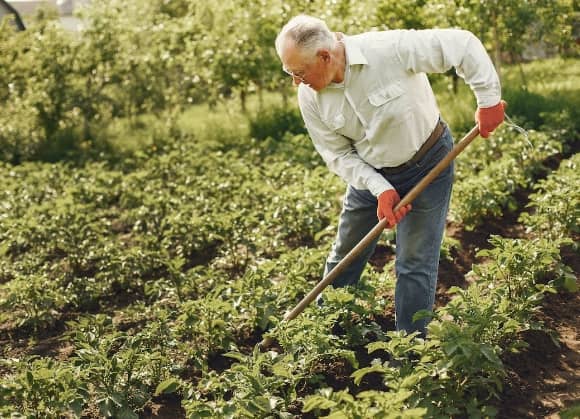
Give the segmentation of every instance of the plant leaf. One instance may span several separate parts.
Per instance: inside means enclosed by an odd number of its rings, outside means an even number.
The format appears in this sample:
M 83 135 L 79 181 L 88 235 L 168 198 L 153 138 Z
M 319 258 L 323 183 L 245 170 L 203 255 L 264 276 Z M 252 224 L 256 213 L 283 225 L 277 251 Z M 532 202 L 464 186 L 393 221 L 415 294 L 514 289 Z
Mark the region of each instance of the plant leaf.
M 160 383 L 156 388 L 155 392 L 155 396 L 157 396 L 161 394 L 167 394 L 174 393 L 180 386 L 180 382 L 177 380 L 173 378 L 169 378 Z

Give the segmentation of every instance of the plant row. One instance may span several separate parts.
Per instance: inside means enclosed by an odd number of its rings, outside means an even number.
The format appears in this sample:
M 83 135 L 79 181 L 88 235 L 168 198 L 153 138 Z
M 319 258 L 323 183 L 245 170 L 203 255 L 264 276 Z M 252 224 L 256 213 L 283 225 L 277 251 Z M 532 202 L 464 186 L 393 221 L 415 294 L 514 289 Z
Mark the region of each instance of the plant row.
M 105 307 L 119 298 L 147 300 L 154 299 L 167 282 L 176 286 L 179 297 L 184 299 L 203 295 L 216 284 L 198 279 L 201 271 L 215 271 L 218 278 L 231 279 L 243 274 L 251 261 L 271 258 L 284 253 L 290 249 L 315 242 L 336 212 L 340 183 L 319 166 L 308 170 L 280 159 L 261 159 L 260 155 L 242 157 L 235 151 L 206 151 L 195 143 L 188 143 L 166 153 L 145 157 L 131 170 L 111 170 L 100 164 L 91 164 L 82 169 L 68 167 L 63 164 L 32 164 L 0 167 L 6 185 L 0 193 L 4 210 L 0 222 L 0 302 L 2 322 L 13 322 L 38 329 L 54 324 L 63 313 L 92 310 Z M 305 136 L 298 136 L 292 139 L 296 151 L 309 145 Z
M 546 160 L 561 153 L 566 138 L 555 138 L 547 132 L 529 131 L 525 135 L 509 127 L 502 126 L 488 139 L 479 139 L 457 160 L 456 181 L 454 185 L 452 204 L 450 210 L 452 219 L 463 224 L 465 228 L 472 229 L 481 224 L 487 218 L 500 218 L 507 211 L 516 211 L 518 203 L 514 192 L 530 188 L 538 177 L 545 174 L 549 169 L 544 165 Z
M 243 164 L 230 151 L 202 154 L 183 147 L 139 162 L 135 170 L 112 172 L 99 165 L 81 171 L 61 165 L 4 166 L 5 179 L 13 179 L 3 193 L 5 214 L 2 220 L 2 302 L 7 322 L 25 319 L 21 326 L 47 327 L 72 309 L 75 313 L 62 340 L 72 353 L 64 360 L 28 357 L 3 362 L 1 414 L 21 413 L 57 417 L 65 413 L 78 417 L 96 409 L 101 416 L 134 417 L 153 396 L 177 392 L 189 417 L 286 417 L 306 413 L 352 417 L 382 417 L 405 410 L 409 417 L 494 414 L 491 403 L 502 387 L 505 372 L 500 356 L 522 346 L 517 333 L 542 326 L 532 320 L 544 292 L 554 292 L 553 284 L 570 282 L 570 271 L 560 263 L 559 249 L 563 241 L 543 238 L 516 240 L 493 238 L 493 249 L 479 254 L 488 261 L 474 268 L 468 289 L 452 289 L 453 301 L 433 314 L 428 340 L 383 330 L 378 321 L 386 306 L 392 305 L 393 275 L 367 270 L 359 288 L 326 292 L 324 307 L 311 306 L 293 323 L 280 322 L 285 309 L 296 303 L 320 277 L 320 267 L 333 231 L 326 229 L 328 208 L 320 202 L 331 203 L 342 187 L 328 181 L 325 170 L 295 171 L 281 161 L 275 169 Z M 549 186 L 571 177 L 577 163 L 574 156 L 538 186 L 528 227 L 540 236 L 550 234 L 565 240 L 573 231 L 573 221 L 551 225 L 547 234 L 540 196 L 550 187 L 552 206 L 571 202 L 566 189 Z M 216 221 L 209 217 L 181 235 L 173 233 L 183 207 L 195 215 L 216 208 L 240 212 L 223 224 L 242 229 L 225 231 L 236 238 L 229 245 L 222 236 L 212 242 L 203 231 L 204 224 Z M 253 346 L 267 328 L 283 350 L 261 353 Z M 287 203 L 287 221 L 301 223 L 282 231 L 274 210 Z M 111 308 L 102 303 L 120 293 L 136 297 Z M 108 314 L 85 314 L 91 302 L 101 304 Z M 194 249 L 192 237 L 203 237 L 192 256 L 180 249 Z M 260 207 L 261 218 L 247 204 L 250 195 Z M 316 195 L 311 206 L 304 207 L 303 195 Z M 188 258 L 211 250 L 210 255 L 195 262 Z M 317 251 L 299 244 L 317 242 Z M 267 246 L 278 241 L 282 245 L 277 250 Z M 577 214 L 577 202 L 566 214 Z M 329 195 L 319 202 L 323 189 Z
M 561 162 L 558 169 L 550 173 L 546 178 L 539 181 L 533 187 L 534 192 L 529 197 L 530 201 L 527 206 L 529 210 L 521 214 L 520 221 L 526 225 L 531 232 L 551 240 L 571 239 L 576 237 L 580 232 L 580 197 L 578 193 L 578 186 L 580 182 L 580 154 L 576 154 Z

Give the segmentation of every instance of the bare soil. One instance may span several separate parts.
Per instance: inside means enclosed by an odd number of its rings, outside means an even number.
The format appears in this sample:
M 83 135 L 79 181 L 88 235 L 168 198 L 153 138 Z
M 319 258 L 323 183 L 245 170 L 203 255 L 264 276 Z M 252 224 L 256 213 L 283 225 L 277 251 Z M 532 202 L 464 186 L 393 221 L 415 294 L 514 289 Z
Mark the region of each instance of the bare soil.
M 537 317 L 547 325 L 546 331 L 528 331 L 521 336 L 529 346 L 519 354 L 512 354 L 503 360 L 508 372 L 508 377 L 501 401 L 498 405 L 500 418 L 536 418 L 540 417 L 559 418 L 558 413 L 580 402 L 580 345 L 578 339 L 578 330 L 580 315 L 580 296 L 576 294 L 562 294 L 548 295 L 543 304 L 542 310 Z M 555 336 L 551 336 L 550 331 L 556 331 Z

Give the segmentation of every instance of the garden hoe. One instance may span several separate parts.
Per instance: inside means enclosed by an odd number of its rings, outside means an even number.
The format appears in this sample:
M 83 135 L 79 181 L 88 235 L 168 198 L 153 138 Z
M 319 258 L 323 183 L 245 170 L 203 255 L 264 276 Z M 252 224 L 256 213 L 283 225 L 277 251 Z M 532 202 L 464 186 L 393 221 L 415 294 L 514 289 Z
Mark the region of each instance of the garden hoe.
M 340 275 L 361 253 L 367 247 L 384 231 L 388 223 L 387 219 L 383 217 L 376 225 L 310 292 L 290 311 L 286 313 L 282 321 L 286 322 L 294 319 L 313 301 L 317 298 L 320 293 Z M 413 202 L 416 197 L 470 144 L 480 133 L 477 125 L 471 129 L 471 130 L 419 183 L 406 194 L 395 208 L 394 213 L 400 208 Z M 266 349 L 272 345 L 273 339 L 269 337 L 265 337 L 258 345 L 261 350 Z

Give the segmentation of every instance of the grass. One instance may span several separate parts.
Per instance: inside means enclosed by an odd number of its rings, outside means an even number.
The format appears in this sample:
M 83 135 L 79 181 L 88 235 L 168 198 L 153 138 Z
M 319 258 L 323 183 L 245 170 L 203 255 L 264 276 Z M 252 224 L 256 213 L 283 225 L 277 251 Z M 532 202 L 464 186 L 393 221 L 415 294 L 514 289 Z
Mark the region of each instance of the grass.
M 580 84 L 580 60 L 569 58 L 555 58 L 551 59 L 531 62 L 522 65 L 523 74 L 517 65 L 513 66 L 507 67 L 501 84 L 514 90 L 522 90 L 526 89 L 532 92 L 544 95 L 552 95 L 564 92 L 578 92 Z
M 249 136 L 249 118 L 259 117 L 261 110 L 258 95 L 249 95 L 246 102 L 247 113 L 242 112 L 239 98 L 234 97 L 220 102 L 215 106 L 211 107 L 205 103 L 193 105 L 188 107 L 174 118 L 155 115 L 151 114 L 141 115 L 131 120 L 127 118 L 117 118 L 105 127 L 101 127 L 94 130 L 97 134 L 96 143 L 106 143 L 111 144 L 116 153 L 123 155 L 130 154 L 138 150 L 151 149 L 157 148 L 165 142 L 179 136 L 202 138 L 206 141 L 218 141 L 229 139 L 233 136 L 244 137 Z M 276 92 L 265 92 L 263 96 L 263 109 L 270 109 L 283 106 L 282 94 Z M 290 106 L 298 107 L 294 96 L 289 100 Z
M 225 122 L 234 126 L 247 125 L 248 117 L 254 117 L 260 113 L 263 109 L 269 109 L 273 107 L 279 107 L 283 106 L 283 102 L 282 95 L 278 92 L 264 92 L 263 97 L 263 108 L 260 107 L 258 95 L 254 94 L 248 96 L 246 102 L 246 113 L 242 112 L 240 99 L 236 96 L 218 103 L 213 109 L 207 104 L 199 104 L 191 106 L 183 113 L 179 119 L 179 127 L 187 132 L 199 132 L 207 127 L 207 125 L 223 124 Z M 292 96 L 289 101 L 289 105 L 297 107 L 295 96 Z

